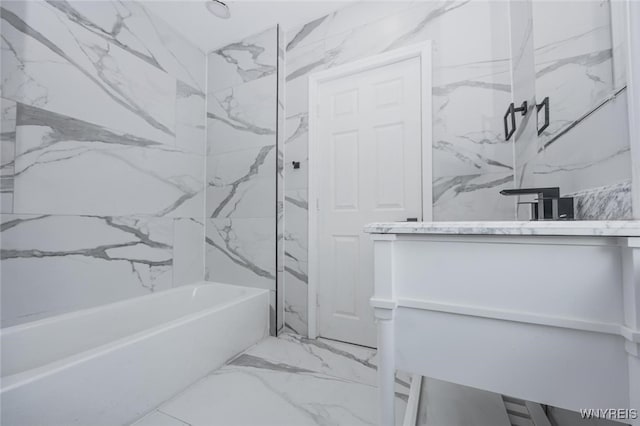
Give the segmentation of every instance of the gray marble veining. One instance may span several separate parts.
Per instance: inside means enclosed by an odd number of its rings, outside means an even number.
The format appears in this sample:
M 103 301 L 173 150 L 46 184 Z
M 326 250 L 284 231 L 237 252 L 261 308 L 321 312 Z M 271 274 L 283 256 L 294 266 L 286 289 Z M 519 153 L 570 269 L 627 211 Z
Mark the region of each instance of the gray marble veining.
M 158 412 L 194 426 L 203 426 L 239 424 L 288 425 L 376 425 L 376 350 L 327 340 L 309 340 L 296 335 L 284 334 L 277 338 L 269 337 L 232 360 L 228 364 L 159 407 L 157 411 L 137 422 L 134 426 L 153 426 L 158 420 Z M 397 424 L 401 424 L 409 393 L 409 383 L 407 374 L 398 372 L 396 384 L 396 401 Z M 243 393 L 229 392 L 229 389 L 244 389 Z
M 276 371 L 301 374 L 299 373 L 313 373 L 313 371 L 279 362 L 274 362 L 248 354 L 243 354 L 228 363 L 231 365 L 259 368 Z
M 212 218 L 259 217 L 273 217 L 276 192 L 274 186 L 274 180 L 276 171 L 275 156 L 276 145 L 270 145 L 259 148 L 208 157 L 207 215 Z
M 99 218 L 108 227 L 113 228 L 129 235 L 128 241 L 100 245 L 93 247 L 82 247 L 65 250 L 45 250 L 37 248 L 25 249 L 11 249 L 11 242 L 7 243 L 0 251 L 0 259 L 21 259 L 72 256 L 89 257 L 109 261 L 126 261 L 134 268 L 139 264 L 147 267 L 172 266 L 172 260 L 169 255 L 163 259 L 153 259 L 129 258 L 121 256 L 118 253 L 129 247 L 140 246 L 145 246 L 151 249 L 157 249 L 168 252 L 171 247 L 169 243 L 153 240 L 145 230 L 137 228 L 135 223 L 130 223 L 126 220 L 109 217 Z M 41 220 L 49 216 L 41 216 L 36 218 L 23 219 L 19 218 L 3 222 L 0 229 L 2 232 L 10 230 L 32 220 Z
M 46 0 L 49 5 L 63 13 L 69 21 L 90 32 L 102 38 L 155 67 L 165 72 L 170 73 L 198 88 L 202 91 L 204 87 L 204 70 L 199 67 L 202 61 L 201 52 L 194 46 L 182 39 L 180 35 L 175 33 L 168 24 L 152 15 L 142 3 L 131 1 L 116 1 L 87 5 L 73 1 L 61 0 Z M 97 17 L 101 19 L 91 19 Z
M 226 225 L 220 228 L 217 228 L 217 234 L 221 237 L 223 244 L 221 244 L 213 238 L 208 237 L 204 238 L 206 243 L 221 252 L 237 265 L 261 277 L 271 279 L 275 279 L 274 273 L 260 266 L 255 263 L 247 256 L 243 253 L 241 248 L 234 244 L 234 240 L 233 221 L 228 221 Z
M 433 220 L 509 220 L 515 218 L 514 207 L 514 201 L 506 197 L 500 196 L 499 192 L 503 189 L 512 188 L 514 184 L 514 178 L 512 172 L 505 173 L 494 173 L 467 175 L 436 178 L 433 182 Z M 487 200 L 493 201 L 489 204 Z
M 238 43 L 233 43 L 215 51 L 215 53 L 223 57 L 228 62 L 236 66 L 238 73 L 244 82 L 261 78 L 275 73 L 275 68 L 269 64 L 262 64 L 255 60 L 265 52 L 265 48 L 260 46 L 240 42 Z M 246 69 L 242 68 L 238 60 L 235 59 L 233 53 L 238 52 L 247 52 L 255 62 L 253 67 Z
M 232 127 L 233 129 L 242 131 L 251 132 L 260 135 L 274 135 L 275 131 L 272 129 L 260 127 L 245 120 L 241 117 L 233 113 L 231 102 L 233 98 L 233 94 L 232 91 L 229 95 L 220 100 L 220 104 L 226 115 L 217 114 L 213 112 L 207 113 L 208 118 L 220 121 Z
M 606 186 L 569 194 L 566 195 L 574 197 L 575 209 L 575 215 L 578 220 L 628 220 L 632 218 L 631 181 L 626 181 L 617 184 Z
M 597 221 L 535 221 L 523 222 L 519 221 L 503 222 L 421 222 L 371 223 L 364 228 L 365 232 L 375 234 L 422 234 L 445 235 L 528 235 L 551 236 L 591 236 L 614 237 L 640 237 L 640 221 L 635 220 L 623 221 L 601 220 Z
M 161 114 L 150 111 L 145 107 L 146 101 L 138 97 L 136 92 L 131 91 L 131 87 L 120 83 L 127 78 L 120 74 L 121 70 L 118 66 L 121 61 L 121 53 L 111 49 L 105 41 L 97 43 L 93 40 L 83 40 L 79 34 L 72 52 L 66 50 L 69 46 L 60 44 L 43 33 L 44 28 L 37 30 L 15 12 L 16 7 L 9 3 L 14 7 L 14 11 L 5 7 L 1 7 L 1 16 L 5 23 L 21 34 L 21 36 L 12 34 L 3 37 L 3 41 L 7 43 L 15 54 L 15 59 L 22 69 L 29 70 L 30 62 L 28 58 L 20 57 L 23 52 L 20 46 L 14 43 L 20 43 L 20 37 L 27 37 L 36 41 L 56 55 L 58 60 L 62 60 L 91 84 L 105 95 L 114 103 L 136 117 L 142 120 L 149 126 L 169 136 L 174 136 L 173 123 L 166 120 Z M 20 81 L 15 81 L 3 86 L 3 90 L 12 91 L 21 88 Z M 72 25 L 70 21 L 59 20 L 66 25 Z M 65 27 L 70 29 L 69 33 L 74 34 L 73 28 Z
M 135 56 L 158 68 L 162 69 L 161 65 L 150 51 L 146 49 L 142 51 L 119 40 L 118 37 L 122 31 L 128 31 L 126 22 L 127 18 L 131 17 L 132 13 L 124 7 L 126 3 L 115 4 L 112 6 L 122 6 L 120 11 L 118 7 L 114 7 L 115 16 L 115 20 L 111 23 L 110 27 L 102 25 L 92 21 L 88 18 L 80 11 L 73 6 L 73 3 L 64 0 L 60 1 L 54 1 L 48 0 L 47 3 L 64 14 L 71 21 L 100 37 L 104 38 Z
M 72 140 L 82 142 L 99 141 L 103 143 L 143 147 L 158 146 L 163 145 L 156 141 L 128 134 L 110 130 L 104 127 L 47 110 L 19 103 L 17 109 L 17 126 L 43 126 L 51 129 L 47 138 L 40 144 L 33 146 L 33 142 L 24 145 L 30 148 L 20 150 L 21 155 L 29 154 L 36 151 L 45 149 L 60 142 Z
M 2 241 L 0 260 L 2 264 L 2 324 L 7 326 L 72 310 L 84 308 L 136 296 L 171 287 L 174 262 L 174 220 L 169 218 L 27 215 L 3 215 L 0 229 Z M 52 291 L 52 286 L 61 286 L 60 291 Z
M 206 106 L 205 101 L 205 54 L 148 10 L 142 2 L 113 0 L 97 2 L 59 1 L 24 2 L 8 0 L 1 4 L 2 104 L 1 202 L 2 220 L 2 325 L 12 325 L 72 310 L 81 309 L 201 280 L 204 274 L 204 171 Z
M 203 165 L 201 156 L 184 152 L 180 149 L 128 134 L 124 134 L 70 117 L 23 104 L 18 104 L 17 124 L 18 134 L 18 150 L 16 154 L 14 175 L 16 191 L 14 198 L 15 212 L 36 212 L 56 214 L 76 214 L 121 215 L 131 213 L 170 216 L 202 217 L 200 198 L 204 196 Z M 155 191 L 133 196 L 131 185 L 132 179 L 154 188 Z M 98 169 L 92 165 L 99 159 L 102 164 Z M 121 171 L 112 175 L 107 170 Z M 70 180 L 70 175 L 75 175 L 76 180 Z M 85 198 L 79 198 L 77 194 L 84 194 Z
M 307 228 L 308 206 L 308 196 L 306 190 L 286 190 L 285 195 L 285 214 L 286 226 L 284 232 L 284 278 L 286 283 L 285 302 L 284 300 L 286 316 L 285 321 L 288 326 L 300 334 L 305 334 L 307 329 L 307 299 L 308 273 L 308 232 Z
M 614 91 L 612 54 L 613 50 L 610 1 L 573 3 L 569 2 L 559 2 L 552 4 L 533 3 L 534 44 L 536 98 L 540 101 L 546 96 L 550 97 L 551 111 L 549 127 L 539 137 L 539 146 L 544 146 L 610 94 Z M 566 25 L 567 17 L 571 17 L 571 25 Z
M 206 155 L 206 94 L 202 91 L 180 80 L 176 80 L 176 135 L 175 146 L 184 151 L 200 155 Z
M 209 93 L 207 100 L 207 123 L 208 155 L 215 155 L 257 147 L 276 144 L 277 122 L 277 77 L 273 75 L 252 81 L 217 92 Z
M 276 270 L 275 265 L 275 221 L 273 217 L 261 218 L 208 219 L 206 223 L 206 258 L 207 278 L 216 281 L 267 289 L 275 291 Z
M 390 43 L 386 48 L 387 51 L 404 46 L 419 34 L 429 25 L 446 14 L 464 6 L 472 0 L 459 0 L 457 1 L 453 1 L 439 2 L 435 4 L 435 7 L 431 8 L 426 15 L 422 16 L 420 20 L 407 30 L 401 30 L 404 32 Z
M 520 163 L 518 170 L 519 182 L 522 187 L 535 187 L 558 186 L 563 194 L 569 194 L 599 192 L 599 188 L 613 186 L 630 179 L 632 164 L 626 118 L 626 92 L 621 92 L 618 96 L 611 99 L 585 118 L 576 126 L 564 131 L 560 138 L 537 152 L 528 160 Z M 599 202 L 601 208 L 591 209 L 584 216 L 576 211 L 576 217 L 584 219 L 621 219 L 629 217 L 623 198 L 614 197 L 609 200 L 615 201 L 607 206 Z M 602 217 L 593 216 L 597 211 L 603 213 Z M 616 214 L 614 208 L 621 208 Z M 580 204 L 580 210 L 586 204 Z M 596 204 L 587 203 L 592 206 Z
M 208 53 L 207 142 L 206 236 L 205 240 L 206 276 L 211 280 L 271 290 L 271 324 L 272 334 L 283 325 L 283 315 L 275 313 L 277 308 L 282 309 L 284 290 L 276 285 L 284 272 L 281 266 L 282 211 L 284 154 L 280 139 L 283 134 L 284 106 L 282 96 L 284 87 L 278 82 L 284 77 L 279 70 L 284 68 L 284 51 L 280 29 L 276 26 Z
M 16 103 L 12 101 L 2 98 L 0 101 L 0 126 L 1 130 L 0 139 L 0 213 L 13 213 L 14 178 L 15 164 L 16 134 Z
M 456 194 L 472 192 L 481 189 L 499 187 L 504 184 L 513 182 L 513 176 L 509 175 L 485 182 L 478 183 L 473 181 L 482 175 L 478 174 L 477 175 L 457 176 L 447 180 L 443 179 L 438 181 L 434 184 L 433 198 L 435 203 L 448 191 L 453 190 Z
M 210 93 L 233 87 L 252 81 L 276 74 L 278 50 L 277 41 L 277 27 L 273 27 L 259 33 L 217 49 L 210 53 L 208 58 L 209 62 L 208 89 Z

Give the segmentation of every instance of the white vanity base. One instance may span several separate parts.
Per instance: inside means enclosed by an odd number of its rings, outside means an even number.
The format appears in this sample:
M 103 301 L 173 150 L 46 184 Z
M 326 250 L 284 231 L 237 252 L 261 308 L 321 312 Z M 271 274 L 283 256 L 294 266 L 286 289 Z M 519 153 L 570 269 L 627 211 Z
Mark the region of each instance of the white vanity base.
M 544 235 L 544 231 L 519 236 L 515 227 L 506 235 L 441 235 L 437 229 L 418 224 L 420 231 L 384 233 L 379 225 L 367 228 L 373 234 L 375 258 L 375 292 L 372 301 L 379 328 L 381 424 L 388 425 L 393 417 L 393 389 L 390 385 L 395 369 L 572 410 L 589 409 L 640 409 L 640 227 L 602 232 L 602 236 L 579 236 Z M 631 411 L 617 415 L 632 417 L 619 420 L 635 425 L 640 424 Z M 631 236 L 619 236 L 618 231 Z

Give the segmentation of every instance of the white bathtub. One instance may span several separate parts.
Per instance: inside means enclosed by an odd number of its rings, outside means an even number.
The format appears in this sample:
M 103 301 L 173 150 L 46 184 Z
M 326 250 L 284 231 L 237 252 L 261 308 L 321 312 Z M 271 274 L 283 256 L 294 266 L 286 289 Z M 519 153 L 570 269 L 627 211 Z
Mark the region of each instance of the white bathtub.
M 268 334 L 269 312 L 269 291 L 221 284 L 203 282 L 150 295 L 2 329 L 0 333 L 1 362 L 0 405 L 2 426 L 127 425 L 263 338 Z

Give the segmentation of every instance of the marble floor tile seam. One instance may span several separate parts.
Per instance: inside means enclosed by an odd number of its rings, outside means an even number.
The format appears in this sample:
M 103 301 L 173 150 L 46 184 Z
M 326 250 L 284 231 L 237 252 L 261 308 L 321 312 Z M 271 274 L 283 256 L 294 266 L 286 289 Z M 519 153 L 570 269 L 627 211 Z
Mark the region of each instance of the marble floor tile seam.
M 231 373 L 243 373 L 253 377 L 252 369 L 262 372 L 271 373 L 274 375 L 289 374 L 304 376 L 313 380 L 326 380 L 332 382 L 339 382 L 348 385 L 353 385 L 362 386 L 368 389 L 377 390 L 377 386 L 338 376 L 333 376 L 323 372 L 311 371 L 295 371 L 279 370 L 266 368 L 262 368 L 249 365 L 242 365 L 228 364 L 212 372 L 204 378 L 199 380 L 177 395 L 160 405 L 156 410 L 168 414 L 162 410 L 162 407 L 174 400 L 178 398 L 184 393 L 193 387 L 201 381 L 210 380 L 215 376 L 220 376 Z M 408 399 L 408 395 L 396 391 L 395 394 L 396 399 L 400 399 L 406 403 Z M 173 417 L 178 418 L 175 415 L 167 414 Z M 185 420 L 179 419 L 186 423 Z
M 277 356 L 269 356 L 268 354 L 264 354 L 259 357 L 265 360 L 273 362 L 283 363 L 283 360 L 278 358 Z M 333 374 L 327 371 L 322 371 L 315 369 L 314 372 L 328 376 L 343 379 L 345 379 L 338 374 Z M 245 351 L 237 357 L 234 358 L 234 360 L 238 358 L 243 355 L 251 352 L 253 348 L 260 345 L 260 342 Z M 347 379 L 351 382 L 364 384 L 368 386 L 372 386 L 363 380 L 351 379 Z M 301 336 L 290 333 L 290 335 L 295 336 L 296 340 L 299 338 L 305 339 L 312 340 Z M 232 359 L 224 366 L 232 365 Z M 288 365 L 292 367 L 300 367 L 289 363 Z M 342 342 L 337 342 L 343 345 L 349 345 L 349 344 Z M 277 339 L 281 339 L 286 336 L 277 336 Z M 300 346 L 304 346 L 304 343 L 299 343 L 296 341 Z M 377 370 L 376 366 L 371 367 L 375 370 Z M 371 349 L 367 348 L 361 347 L 363 349 Z M 309 370 L 313 370 L 310 366 Z M 360 360 L 355 361 L 360 363 Z
M 301 345 L 310 344 L 318 346 L 318 344 L 325 346 L 338 347 L 342 347 L 342 351 L 352 353 L 348 350 L 357 351 L 369 352 L 371 357 L 375 356 L 377 352 L 377 349 L 331 339 L 320 337 L 313 339 L 304 336 L 293 332 L 285 332 L 278 336 L 279 339 L 291 339 Z
M 275 364 L 282 369 L 276 369 L 243 364 L 237 364 L 229 363 L 211 373 L 207 377 L 222 374 L 228 371 L 236 371 L 240 372 L 244 370 L 256 370 L 277 373 L 295 374 L 320 379 L 325 379 L 366 386 L 369 388 L 378 388 L 375 386 L 370 384 L 336 375 L 332 375 L 325 372 L 302 368 L 288 364 L 282 363 Z M 277 361 L 264 358 L 247 355 L 253 358 L 257 358 L 268 362 Z M 235 359 L 236 361 L 242 358 L 245 354 L 243 354 Z
M 183 423 L 187 426 L 192 426 L 190 423 L 183 419 L 164 411 L 163 409 L 166 405 L 179 398 L 191 389 L 208 380 L 214 375 L 226 367 L 232 362 L 243 355 L 246 352 L 244 351 L 230 358 L 220 367 L 212 370 L 203 377 L 198 379 L 179 391 L 160 403 L 152 410 L 145 414 L 128 426 L 135 426 L 145 418 L 149 416 L 155 412 L 159 412 L 164 415 L 171 417 Z M 260 344 L 260 341 L 249 348 L 248 350 Z
M 293 370 L 300 370 L 299 372 L 291 371 L 282 371 L 297 374 L 303 374 L 312 376 L 319 375 L 325 377 L 337 379 L 341 380 L 347 383 L 360 384 L 364 385 L 370 388 L 378 387 L 361 380 L 346 378 L 337 374 L 332 374 L 329 372 L 302 367 L 286 363 L 276 357 L 262 356 L 259 357 L 247 354 L 260 345 L 265 341 L 263 340 L 248 348 L 244 351 L 226 361 L 224 365 L 217 369 L 212 371 L 206 376 L 191 384 L 188 388 L 183 390 L 183 392 L 200 382 L 205 380 L 211 376 L 216 375 L 229 368 L 259 368 L 235 363 L 244 356 L 248 355 L 269 362 L 274 363 L 291 368 Z M 343 342 L 338 342 L 343 345 L 351 345 Z M 297 338 L 301 338 L 303 336 L 292 335 Z M 274 339 L 281 339 L 283 336 L 279 336 Z M 267 367 L 261 370 L 269 370 Z M 182 392 L 174 396 L 174 398 L 182 393 Z M 361 347 L 364 349 L 371 349 L 369 348 Z M 407 386 L 411 386 L 408 382 Z
M 275 374 L 295 374 L 312 378 L 319 380 L 325 380 L 338 381 L 347 384 L 359 385 L 364 386 L 370 389 L 377 389 L 377 386 L 366 382 L 327 373 L 298 367 L 283 363 L 278 363 L 279 369 L 269 368 L 262 368 L 254 365 L 229 363 L 217 370 L 209 374 L 207 378 L 212 376 L 225 374 L 227 372 L 241 372 L 253 370 L 271 372 Z M 396 389 L 395 394 L 396 398 L 400 399 L 407 403 L 408 399 L 408 392 L 411 387 L 406 387 L 407 394 L 400 392 Z M 247 356 L 269 362 L 273 361 L 265 358 L 248 355 Z M 238 360 L 247 354 L 243 354 L 235 359 Z
M 187 422 L 186 420 L 179 418 L 173 415 L 163 411 L 159 408 L 157 408 L 153 411 L 156 411 L 167 416 L 184 423 L 185 426 L 192 426 L 191 423 Z
M 227 365 L 209 375 L 204 383 L 198 386 L 193 386 L 157 409 L 164 413 L 170 413 L 174 417 L 194 426 L 200 426 L 218 424 L 227 424 L 225 420 L 226 416 L 233 416 L 229 424 L 248 426 L 271 425 L 368 424 L 373 424 L 372 418 L 364 422 L 348 423 L 335 421 L 342 417 L 343 411 L 356 410 L 357 417 L 369 417 L 375 403 L 377 391 L 375 387 L 314 372 L 303 374 L 290 371 L 273 370 L 243 366 Z M 331 409 L 326 413 L 317 411 L 323 407 L 336 407 L 343 404 L 335 401 L 327 392 L 340 394 L 350 402 L 337 412 Z M 333 422 L 315 421 L 315 414 L 313 421 L 302 421 L 297 417 L 301 408 L 303 412 L 311 411 L 325 420 L 332 418 Z M 241 413 L 244 420 L 235 417 L 234 405 L 243 406 L 251 412 L 263 413 L 256 417 L 251 414 Z M 289 411 L 273 410 L 274 400 L 270 397 L 276 397 L 278 405 L 281 401 L 284 408 L 292 405 L 295 410 Z M 396 401 L 399 413 L 403 411 L 406 401 L 401 395 Z M 247 393 L 241 392 L 241 386 L 251 386 L 251 390 L 247 389 Z M 249 405 L 246 396 L 251 396 Z M 220 406 L 222 399 L 227 401 Z
M 300 336 L 282 336 L 278 338 L 270 337 L 261 341 L 229 360 L 221 367 L 211 372 L 203 378 L 195 382 L 181 392 L 159 405 L 154 411 L 167 415 L 187 425 L 203 425 L 202 421 L 196 421 L 192 414 L 193 410 L 199 410 L 199 405 L 208 399 L 202 394 L 211 391 L 211 383 L 219 383 L 213 387 L 229 386 L 233 383 L 239 386 L 246 381 L 242 377 L 250 379 L 256 378 L 267 383 L 291 383 L 284 388 L 290 388 L 293 379 L 296 384 L 296 376 L 308 384 L 303 399 L 313 398 L 312 394 L 308 394 L 309 390 L 318 387 L 325 390 L 327 386 L 345 387 L 350 390 L 354 386 L 369 395 L 377 393 L 377 386 L 356 379 L 350 376 L 332 374 L 328 370 L 319 371 L 303 359 L 295 366 L 297 357 L 291 358 L 273 356 L 273 354 L 266 352 L 281 343 L 287 351 L 287 345 L 295 344 L 300 346 L 302 350 L 309 349 L 309 344 L 317 343 L 317 340 L 300 339 Z M 369 362 L 376 353 L 372 350 L 364 350 L 358 347 L 352 348 L 342 343 L 336 344 L 337 348 L 333 346 L 332 342 L 326 343 L 320 341 L 323 350 L 327 350 L 326 345 L 341 352 L 353 349 L 356 357 L 365 357 Z M 396 401 L 400 404 L 406 404 L 408 397 L 404 389 L 397 389 L 396 394 Z M 187 403 L 194 406 L 188 413 L 183 410 L 175 408 Z M 324 354 L 310 353 L 311 356 L 319 356 L 321 361 Z M 251 350 L 262 346 L 262 350 L 255 350 L 253 355 Z M 294 387 L 285 392 L 296 392 Z M 350 359 L 345 359 L 349 363 L 355 362 Z M 329 364 L 336 359 L 328 359 Z
M 365 368 L 370 368 L 373 374 L 377 376 L 377 363 L 374 361 L 377 357 L 377 349 L 324 338 L 310 339 L 304 336 L 294 333 L 284 333 L 277 338 L 289 343 L 296 344 L 303 348 L 307 346 L 316 348 L 321 351 L 327 351 L 340 358 L 344 358 L 347 363 L 354 362 Z M 410 377 L 405 380 L 401 377 L 404 373 L 397 371 L 396 384 L 410 389 Z M 317 357 L 321 359 L 321 355 L 310 351 L 306 351 L 309 355 Z M 353 381 L 363 383 L 371 386 L 371 384 L 365 381 L 352 378 Z M 319 371 L 323 374 L 334 376 L 330 371 Z M 359 357 L 357 352 L 363 353 L 367 353 L 366 356 Z M 273 360 L 273 358 L 268 358 L 268 354 L 261 354 L 262 357 Z M 247 354 L 252 350 L 246 350 Z M 328 362 L 322 359 L 323 363 Z M 339 374 L 334 377 L 341 377 Z

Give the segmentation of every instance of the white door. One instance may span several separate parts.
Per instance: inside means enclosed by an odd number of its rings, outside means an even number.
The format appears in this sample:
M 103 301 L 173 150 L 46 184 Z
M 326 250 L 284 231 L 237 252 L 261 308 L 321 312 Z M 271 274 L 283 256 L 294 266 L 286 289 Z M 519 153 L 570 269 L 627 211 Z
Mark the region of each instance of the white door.
M 373 222 L 404 221 L 411 217 L 422 221 L 421 130 L 421 99 L 420 58 L 416 57 L 325 82 L 318 85 L 318 153 L 319 157 L 318 222 L 318 286 L 319 336 L 372 347 L 376 347 L 376 328 L 369 300 L 373 293 L 373 245 L 369 235 L 363 232 L 364 225 Z

